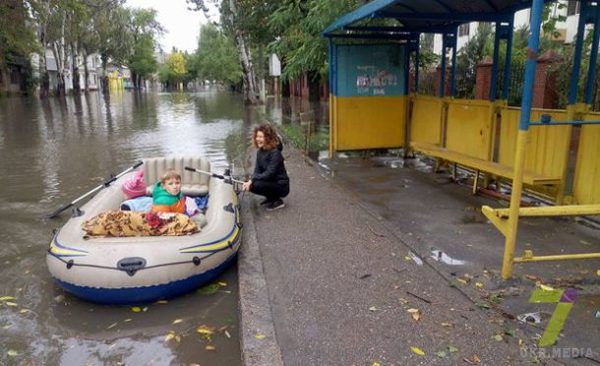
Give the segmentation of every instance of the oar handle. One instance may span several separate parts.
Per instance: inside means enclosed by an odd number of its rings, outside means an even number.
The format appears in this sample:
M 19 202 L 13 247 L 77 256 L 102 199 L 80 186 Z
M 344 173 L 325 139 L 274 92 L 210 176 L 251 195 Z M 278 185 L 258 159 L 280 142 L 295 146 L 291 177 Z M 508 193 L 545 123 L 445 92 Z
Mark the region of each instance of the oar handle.
M 184 169 L 190 171 L 196 172 L 202 174 L 209 175 L 209 176 L 223 180 L 227 183 L 233 182 L 241 184 L 245 183 L 244 182 L 239 180 L 236 180 L 228 176 L 221 175 L 201 170 L 191 167 L 186 166 Z
M 122 176 L 134 170 L 143 164 L 143 161 L 138 161 L 132 166 L 120 173 L 115 176 L 112 176 L 103 182 L 103 184 L 98 186 L 84 194 L 67 204 L 57 209 L 51 213 L 43 217 L 49 219 L 53 218 L 65 210 L 73 206 L 78 202 L 84 198 L 104 188 L 108 187 L 111 183 L 115 181 Z

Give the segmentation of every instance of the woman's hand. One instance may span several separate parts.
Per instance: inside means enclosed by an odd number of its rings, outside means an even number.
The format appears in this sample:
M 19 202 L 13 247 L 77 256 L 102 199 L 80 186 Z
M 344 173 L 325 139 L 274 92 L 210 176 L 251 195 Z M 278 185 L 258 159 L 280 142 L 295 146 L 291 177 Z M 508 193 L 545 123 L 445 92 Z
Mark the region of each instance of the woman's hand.
M 252 180 L 250 180 L 242 184 L 242 190 L 245 191 L 250 191 L 251 186 L 252 184 Z

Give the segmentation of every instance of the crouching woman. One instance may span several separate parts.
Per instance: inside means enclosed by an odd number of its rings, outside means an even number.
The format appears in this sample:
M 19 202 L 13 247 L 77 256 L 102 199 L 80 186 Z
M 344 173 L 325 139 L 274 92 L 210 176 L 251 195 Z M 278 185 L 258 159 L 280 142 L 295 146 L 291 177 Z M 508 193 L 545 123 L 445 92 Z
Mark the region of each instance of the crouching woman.
M 281 145 L 274 129 L 270 124 L 261 124 L 254 129 L 253 134 L 253 143 L 257 150 L 255 166 L 254 172 L 250 180 L 244 183 L 242 189 L 267 198 L 260 205 L 266 205 L 266 210 L 271 211 L 286 207 L 282 199 L 289 194 L 289 179 L 285 168 L 284 161 L 281 151 Z

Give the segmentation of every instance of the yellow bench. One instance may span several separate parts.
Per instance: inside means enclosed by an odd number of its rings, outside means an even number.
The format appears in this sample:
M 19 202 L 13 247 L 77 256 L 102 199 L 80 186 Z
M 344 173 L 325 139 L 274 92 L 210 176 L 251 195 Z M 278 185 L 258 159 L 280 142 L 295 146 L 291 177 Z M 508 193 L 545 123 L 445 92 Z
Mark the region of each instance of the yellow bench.
M 477 170 L 478 175 L 480 171 L 507 178 L 513 179 L 513 168 L 502 164 L 469 156 L 461 153 L 454 152 L 439 146 L 427 143 L 413 141 L 409 144 L 413 149 L 422 153 L 448 161 L 454 162 Z M 523 183 L 531 185 L 558 185 L 561 181 L 561 177 L 545 176 L 531 172 L 525 171 L 523 175 Z

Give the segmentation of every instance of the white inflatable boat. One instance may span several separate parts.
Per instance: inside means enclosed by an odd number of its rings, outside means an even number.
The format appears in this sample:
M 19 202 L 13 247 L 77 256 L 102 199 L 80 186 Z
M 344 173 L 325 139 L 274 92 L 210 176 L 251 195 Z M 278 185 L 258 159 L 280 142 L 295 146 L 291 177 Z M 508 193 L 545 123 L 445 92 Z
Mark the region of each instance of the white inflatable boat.
M 74 215 L 53 236 L 47 256 L 47 265 L 56 282 L 65 290 L 79 297 L 93 302 L 111 304 L 128 304 L 145 303 L 177 296 L 190 291 L 213 279 L 235 260 L 241 241 L 241 226 L 238 198 L 232 186 L 222 180 L 185 170 L 184 167 L 192 167 L 210 172 L 210 164 L 206 159 L 194 157 L 147 158 L 138 169 L 143 169 L 146 185 L 150 188 L 167 169 L 176 169 L 182 174 L 182 190 L 185 195 L 192 196 L 209 194 L 208 206 L 205 216 L 193 218 L 202 227 L 199 233 L 185 236 L 111 237 L 85 239 L 81 223 L 107 210 L 118 210 L 125 197 L 121 189 L 122 184 L 134 175 L 133 171 L 121 176 L 80 208 L 79 216 Z

